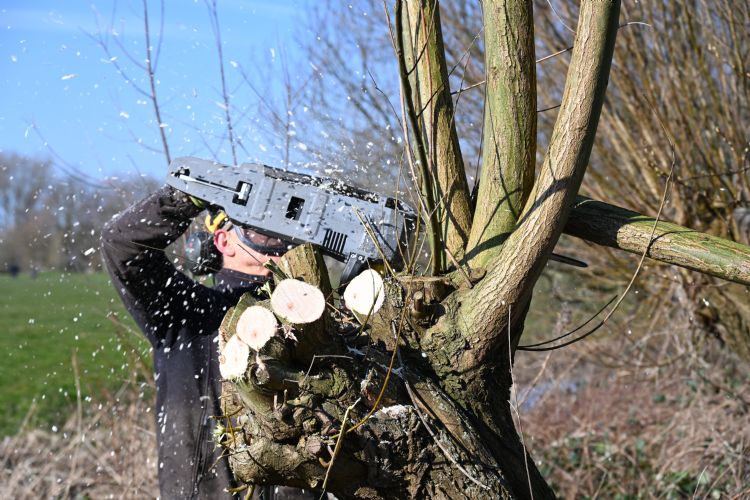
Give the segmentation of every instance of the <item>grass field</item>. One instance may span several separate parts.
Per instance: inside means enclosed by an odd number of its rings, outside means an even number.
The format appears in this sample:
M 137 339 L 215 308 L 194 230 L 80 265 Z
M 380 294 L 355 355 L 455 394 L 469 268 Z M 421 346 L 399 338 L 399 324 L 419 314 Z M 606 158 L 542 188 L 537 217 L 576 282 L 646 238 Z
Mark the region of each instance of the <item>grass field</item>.
M 0 437 L 13 434 L 29 412 L 33 402 L 32 423 L 51 426 L 58 425 L 64 421 L 77 401 L 76 380 L 73 362 L 75 356 L 83 401 L 102 400 L 102 396 L 119 388 L 132 371 L 134 354 L 150 359 L 147 342 L 140 336 L 105 274 L 42 273 L 34 278 L 25 273 L 14 279 L 7 275 L 0 275 L 0 408 Z M 108 316 L 115 313 L 122 326 L 117 326 Z

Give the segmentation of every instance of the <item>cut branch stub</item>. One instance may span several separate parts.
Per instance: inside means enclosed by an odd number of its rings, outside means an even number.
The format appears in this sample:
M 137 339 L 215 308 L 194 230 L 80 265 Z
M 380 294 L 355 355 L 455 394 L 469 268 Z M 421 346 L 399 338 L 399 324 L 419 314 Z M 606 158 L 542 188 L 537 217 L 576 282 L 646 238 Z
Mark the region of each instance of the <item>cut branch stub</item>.
M 331 286 L 325 262 L 321 254 L 309 243 L 295 247 L 284 255 L 278 263 L 278 267 L 289 277 L 303 280 L 307 283 L 319 288 L 325 297 L 331 296 Z
M 377 271 L 371 270 L 365 270 L 351 281 L 347 286 L 344 292 L 344 300 L 347 308 L 358 314 L 365 315 L 371 315 L 375 313 L 382 307 L 384 299 L 383 286 L 383 279 Z
M 271 337 L 275 335 L 278 326 L 278 322 L 272 312 L 261 306 L 249 306 L 242 314 L 237 322 L 236 335 L 251 348 L 257 351 L 261 349 Z
M 226 343 L 220 354 L 219 359 L 220 375 L 227 380 L 234 380 L 243 377 L 247 369 L 250 350 L 249 346 L 242 341 L 238 335 L 233 335 Z
M 271 305 L 275 313 L 283 319 L 294 324 L 304 324 L 313 322 L 321 317 L 325 309 L 325 299 L 323 294 L 318 288 L 299 280 L 293 279 L 286 279 L 279 282 L 271 296 Z

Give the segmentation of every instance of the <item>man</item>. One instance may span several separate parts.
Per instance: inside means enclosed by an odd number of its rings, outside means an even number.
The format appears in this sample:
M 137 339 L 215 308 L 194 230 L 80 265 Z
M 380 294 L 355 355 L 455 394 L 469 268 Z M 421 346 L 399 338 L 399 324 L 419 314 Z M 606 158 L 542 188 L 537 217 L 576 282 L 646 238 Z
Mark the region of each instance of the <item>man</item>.
M 277 261 L 288 247 L 284 241 L 262 235 L 234 224 L 221 212 L 208 221 L 215 247 L 222 254 L 223 266 L 214 276 L 215 288 L 209 288 L 194 281 L 176 269 L 163 250 L 185 232 L 193 218 L 202 211 L 201 203 L 170 187 L 166 186 L 113 218 L 102 230 L 102 248 L 104 261 L 112 280 L 126 307 L 153 346 L 155 371 L 159 485 L 162 499 L 209 498 L 226 498 L 225 489 L 235 486 L 227 460 L 220 457 L 221 451 L 212 440 L 212 431 L 216 421 L 213 417 L 222 415 L 219 398 L 221 390 L 217 348 L 217 330 L 227 310 L 235 305 L 244 292 L 256 293 L 271 273 L 262 266 L 269 260 Z

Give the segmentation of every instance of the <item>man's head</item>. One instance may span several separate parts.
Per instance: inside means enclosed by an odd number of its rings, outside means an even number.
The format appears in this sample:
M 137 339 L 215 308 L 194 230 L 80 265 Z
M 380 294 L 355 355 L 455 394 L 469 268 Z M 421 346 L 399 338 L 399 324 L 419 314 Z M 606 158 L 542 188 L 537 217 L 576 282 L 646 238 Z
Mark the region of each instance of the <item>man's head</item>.
M 234 224 L 224 216 L 215 216 L 213 221 L 206 224 L 213 232 L 213 239 L 215 247 L 222 255 L 223 267 L 251 275 L 270 276 L 270 270 L 264 267 L 265 263 L 269 261 L 277 262 L 290 247 L 289 243 L 279 239 L 262 234 L 252 229 Z

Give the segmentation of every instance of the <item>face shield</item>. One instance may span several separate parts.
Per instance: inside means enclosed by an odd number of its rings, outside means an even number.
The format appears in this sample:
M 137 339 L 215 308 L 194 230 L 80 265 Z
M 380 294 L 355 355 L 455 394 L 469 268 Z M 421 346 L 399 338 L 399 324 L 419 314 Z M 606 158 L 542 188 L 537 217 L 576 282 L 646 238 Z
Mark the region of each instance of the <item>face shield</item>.
M 240 226 L 235 224 L 232 228 L 242 243 L 256 251 L 266 255 L 275 256 L 281 256 L 294 246 L 287 241 L 260 233 L 253 229 Z

